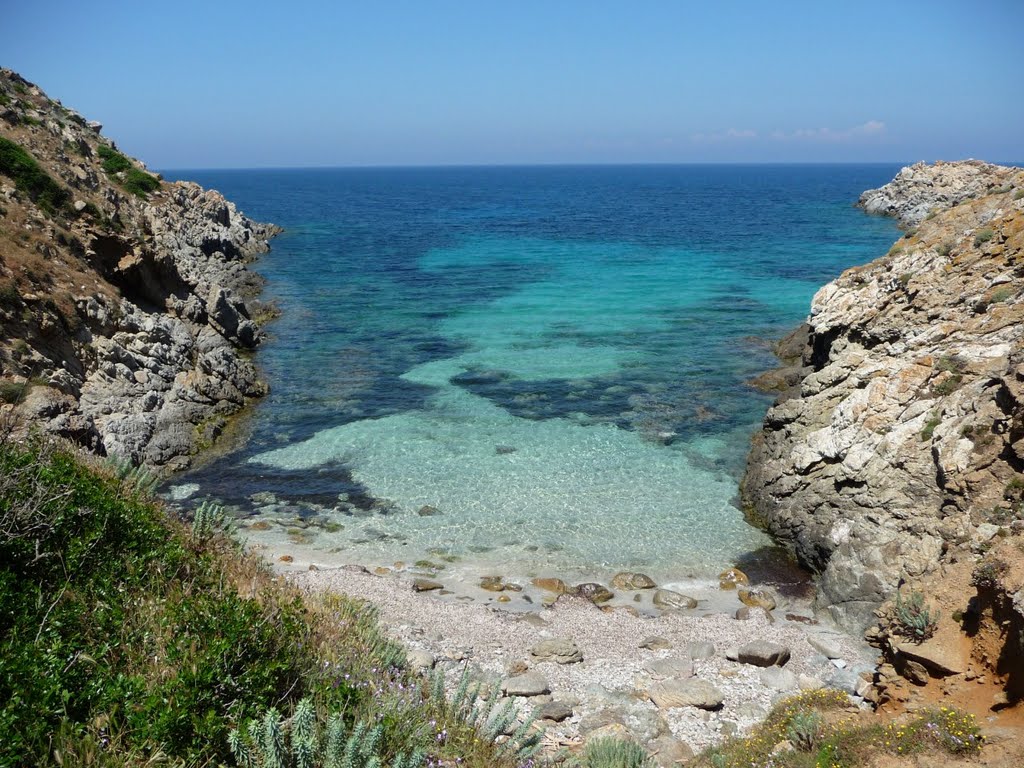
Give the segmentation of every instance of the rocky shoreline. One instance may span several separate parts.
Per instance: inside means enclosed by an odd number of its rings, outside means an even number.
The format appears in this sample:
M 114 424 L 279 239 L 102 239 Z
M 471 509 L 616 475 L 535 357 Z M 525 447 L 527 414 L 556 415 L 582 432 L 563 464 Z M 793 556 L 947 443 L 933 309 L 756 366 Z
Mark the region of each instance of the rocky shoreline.
M 168 183 L 151 174 L 100 134 L 101 126 L 68 109 L 10 70 L 0 70 L 0 131 L 8 166 L 0 177 L 0 200 L 5 246 L 0 271 L 0 414 L 18 425 L 67 438 L 93 452 L 135 464 L 172 471 L 188 467 L 194 455 L 212 445 L 247 401 L 263 396 L 268 388 L 247 355 L 260 343 L 259 321 L 271 311 L 256 300 L 263 281 L 245 265 L 268 248 L 279 228 L 251 221 L 218 193 L 187 182 Z
M 874 611 L 905 582 L 919 580 L 942 564 L 984 548 L 999 531 L 1021 523 L 1019 497 L 1012 491 L 1024 468 L 1024 250 L 1024 171 L 972 161 L 910 166 L 882 189 L 865 192 L 859 203 L 865 210 L 899 217 L 907 232 L 883 258 L 849 270 L 816 293 L 802 342 L 797 335 L 789 370 L 769 379 L 783 391 L 754 440 L 741 492 L 751 519 L 766 529 L 818 576 L 819 605 L 850 630 L 861 631 L 875 621 Z

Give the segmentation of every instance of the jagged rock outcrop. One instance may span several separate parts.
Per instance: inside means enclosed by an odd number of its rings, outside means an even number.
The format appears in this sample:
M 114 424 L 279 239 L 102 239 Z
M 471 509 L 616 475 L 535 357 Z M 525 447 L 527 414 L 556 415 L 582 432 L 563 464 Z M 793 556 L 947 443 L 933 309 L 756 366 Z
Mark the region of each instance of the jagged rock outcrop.
M 1020 480 L 1024 459 L 1024 171 L 968 161 L 907 168 L 892 183 L 861 197 L 865 209 L 895 214 L 908 224 L 918 223 L 882 258 L 844 273 L 814 296 L 799 385 L 772 406 L 754 443 L 741 490 L 750 515 L 819 575 L 820 600 L 847 627 L 863 628 L 873 619 L 872 612 L 905 579 L 915 579 L 935 569 L 943 557 L 991 535 L 992 526 L 1024 514 L 1008 489 Z
M 93 450 L 153 467 L 182 468 L 199 449 L 212 443 L 247 400 L 265 394 L 266 386 L 244 353 L 260 343 L 259 317 L 270 311 L 255 300 L 262 282 L 245 264 L 267 248 L 278 228 L 249 220 L 219 194 L 192 183 L 164 183 L 99 135 L 100 125 L 86 122 L 10 70 L 0 70 L 0 353 L 0 410 L 22 422 L 74 440 Z

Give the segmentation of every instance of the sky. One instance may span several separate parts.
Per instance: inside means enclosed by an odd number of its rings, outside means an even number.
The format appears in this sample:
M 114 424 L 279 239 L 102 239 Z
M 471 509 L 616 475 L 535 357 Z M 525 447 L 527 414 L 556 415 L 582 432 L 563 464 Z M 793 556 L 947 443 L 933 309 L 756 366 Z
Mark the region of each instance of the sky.
M 1024 0 L 856 0 L 630 0 L 506 0 L 330 0 L 216 0 L 161 2 L 1 0 L 0 65 L 12 68 L 62 103 L 101 123 L 119 147 L 157 169 L 470 164 L 764 162 L 897 162 L 974 157 L 1007 163 L 1024 159 Z

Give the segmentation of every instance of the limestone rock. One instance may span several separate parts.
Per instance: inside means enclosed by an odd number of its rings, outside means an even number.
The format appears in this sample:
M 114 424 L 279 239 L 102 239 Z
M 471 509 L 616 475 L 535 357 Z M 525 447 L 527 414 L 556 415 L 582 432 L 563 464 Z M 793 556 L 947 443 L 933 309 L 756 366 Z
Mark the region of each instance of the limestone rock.
M 705 642 L 695 642 L 691 643 L 686 647 L 690 658 L 695 660 L 700 659 L 712 658 L 715 654 L 716 650 L 713 643 L 704 641 Z
M 952 648 L 933 637 L 919 644 L 911 643 L 901 643 L 897 646 L 897 650 L 900 655 L 910 660 L 922 664 L 929 670 L 938 676 L 944 676 L 960 674 L 966 671 L 968 665 L 966 659 L 962 658 L 955 648 Z
M 698 601 L 695 599 L 674 591 L 665 589 L 657 589 L 654 594 L 653 598 L 653 602 L 656 607 L 666 610 L 677 610 L 692 609 L 697 607 Z
M 768 641 L 756 641 L 739 647 L 736 659 L 742 663 L 763 667 L 776 666 L 783 666 L 789 661 L 791 653 L 788 647 Z
M 652 579 L 644 574 L 631 572 L 619 572 L 612 578 L 611 583 L 612 588 L 624 591 L 634 591 L 654 588 L 656 585 Z
M 818 608 L 828 608 L 836 622 L 859 633 L 875 621 L 874 611 L 902 582 L 922 579 L 938 567 L 944 552 L 987 536 L 990 510 L 1006 506 L 1001 491 L 1024 459 L 1024 441 L 1008 425 L 1019 421 L 1024 402 L 1024 273 L 1008 267 L 1024 258 L 1024 203 L 1017 192 L 1024 187 L 1024 171 L 972 161 L 905 167 L 891 183 L 863 194 L 860 204 L 870 212 L 894 216 L 911 229 L 884 256 L 848 271 L 816 292 L 808 319 L 799 384 L 783 394 L 767 413 L 760 433 L 755 437 L 741 489 L 742 499 L 772 535 L 818 576 Z
M 575 587 L 573 591 L 576 594 L 587 599 L 593 603 L 599 605 L 609 601 L 614 597 L 614 593 L 602 585 L 595 583 L 584 583 Z
M 658 682 L 651 686 L 648 692 L 652 701 L 661 709 L 684 707 L 694 707 L 707 710 L 715 710 L 721 707 L 724 701 L 724 696 L 715 686 L 704 680 L 693 678 L 685 680 L 671 679 Z
M 410 650 L 406 655 L 409 669 L 414 672 L 421 672 L 430 670 L 434 667 L 435 661 L 433 654 L 422 650 Z
M 776 605 L 776 601 L 774 597 L 768 590 L 762 589 L 737 588 L 737 594 L 738 598 L 745 606 L 762 608 L 767 611 L 775 610 Z
M 673 658 L 665 658 L 663 659 L 652 659 L 645 663 L 645 668 L 654 678 L 677 678 L 684 679 L 693 676 L 693 668 L 692 663 L 689 659 Z
M 501 691 L 509 696 L 519 696 L 530 697 L 539 696 L 550 693 L 550 689 L 547 680 L 539 673 L 533 671 L 505 679 L 501 685 Z
M 433 580 L 421 577 L 413 579 L 412 586 L 413 591 L 420 592 L 439 590 L 443 588 L 443 584 Z
M 568 638 L 545 639 L 533 646 L 530 651 L 535 660 L 539 662 L 552 661 L 558 664 L 568 664 L 577 663 L 583 661 L 583 655 L 574 641 Z
M 719 578 L 720 588 L 724 590 L 733 590 L 740 586 L 749 584 L 749 580 L 746 574 L 738 568 L 731 568 L 719 574 Z
M 548 720 L 556 722 L 561 722 L 573 716 L 574 712 L 573 707 L 564 701 L 554 700 L 540 706 L 536 711 L 537 719 L 542 720 Z
M 649 636 L 640 642 L 639 647 L 650 650 L 662 650 L 671 648 L 673 644 L 665 638 L 658 636 Z
M 828 659 L 838 659 L 844 656 L 843 650 L 837 641 L 839 636 L 834 636 L 822 634 L 818 635 L 809 634 L 805 636 L 808 644 Z

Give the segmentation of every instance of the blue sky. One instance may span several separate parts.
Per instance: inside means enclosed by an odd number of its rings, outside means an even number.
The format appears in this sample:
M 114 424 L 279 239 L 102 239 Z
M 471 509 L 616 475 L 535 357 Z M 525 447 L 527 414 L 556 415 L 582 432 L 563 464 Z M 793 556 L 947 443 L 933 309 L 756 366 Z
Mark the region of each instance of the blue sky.
M 1024 0 L 861 0 L 857 2 L 737 0 L 603 2 L 599 0 L 489 2 L 485 0 L 317 1 L 40 2 L 10 1 L 0 42 L 0 64 L 13 68 L 67 105 L 105 124 L 104 133 L 154 168 L 533 163 L 906 161 L 975 157 L 1000 161 L 1024 161 Z

